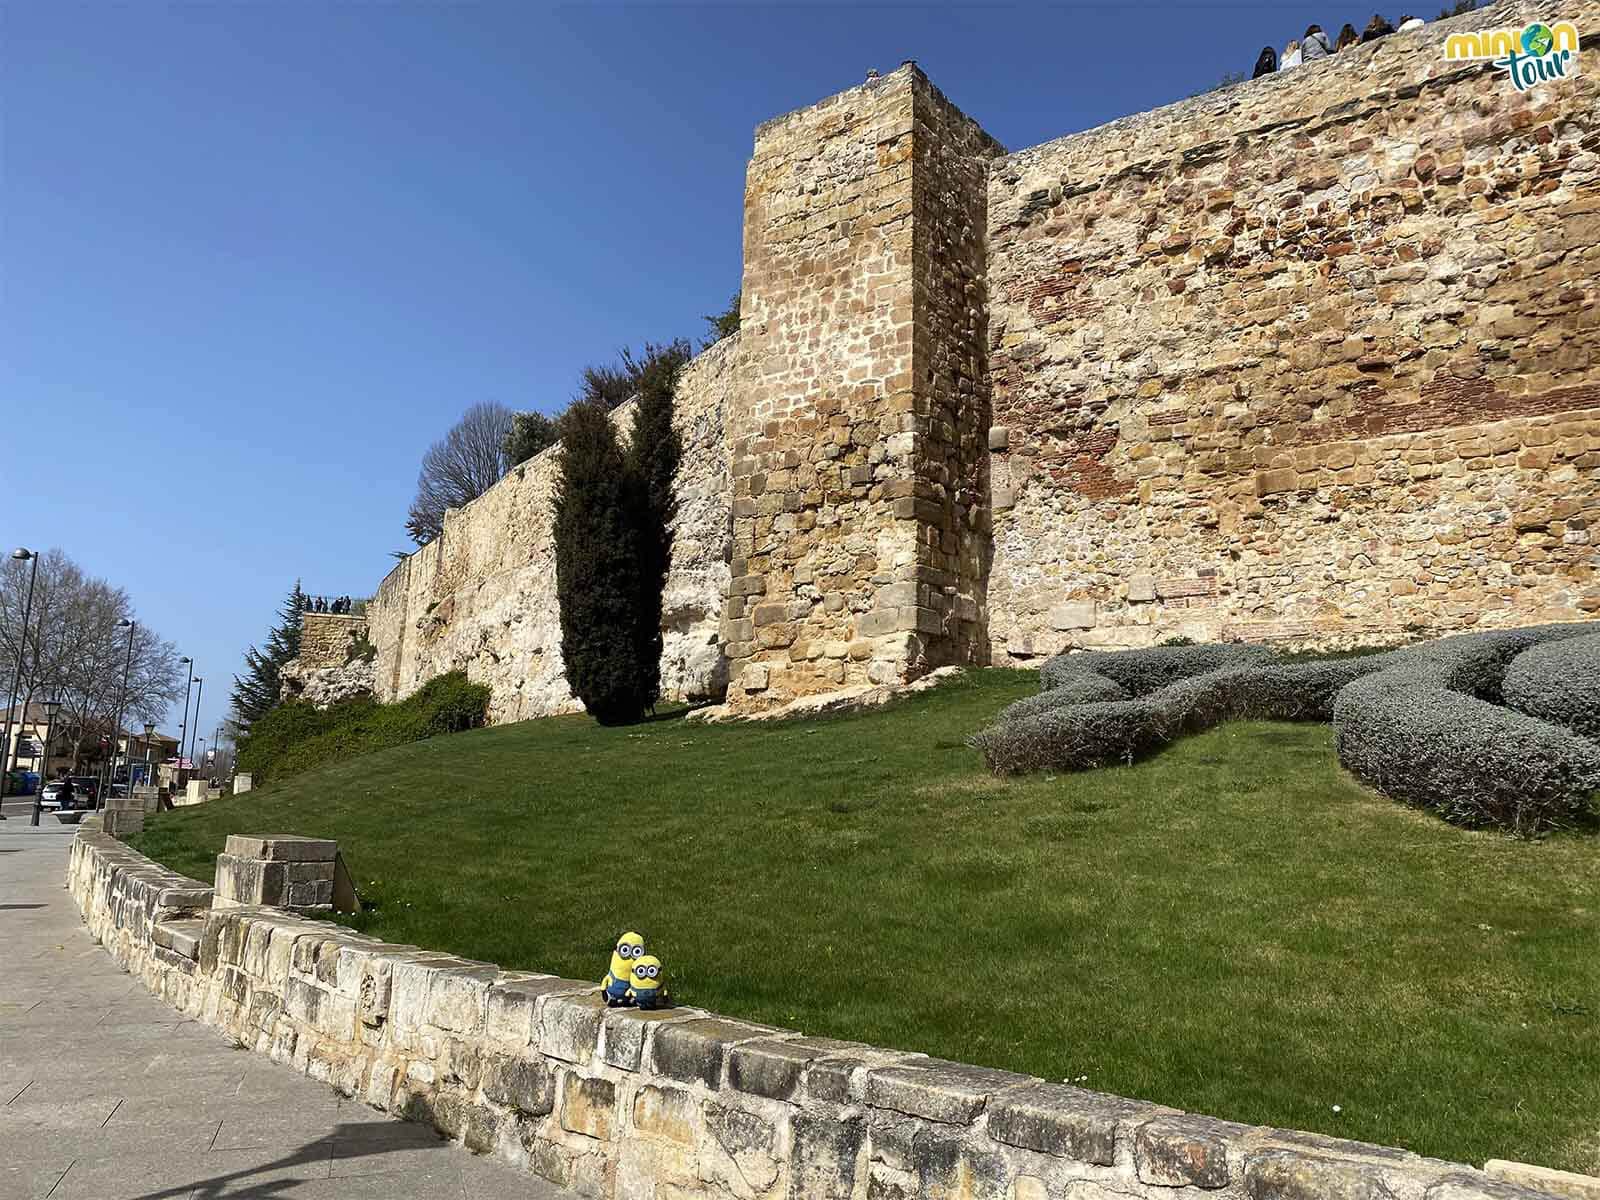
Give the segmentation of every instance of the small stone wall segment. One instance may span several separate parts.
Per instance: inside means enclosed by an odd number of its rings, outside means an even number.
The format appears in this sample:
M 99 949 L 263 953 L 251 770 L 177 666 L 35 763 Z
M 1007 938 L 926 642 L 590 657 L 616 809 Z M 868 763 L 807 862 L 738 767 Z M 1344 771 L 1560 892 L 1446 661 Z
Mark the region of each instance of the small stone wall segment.
M 1015 154 L 993 164 L 988 195 L 991 366 L 994 392 L 994 560 L 988 595 L 996 660 L 1020 660 L 1073 646 L 1143 645 L 1168 635 L 1310 641 L 1584 618 L 1600 610 L 1593 531 L 1600 520 L 1600 102 L 1600 3 L 1503 3 Z M 1517 94 L 1503 70 L 1445 62 L 1447 33 L 1537 20 L 1572 20 L 1584 38 L 1581 74 Z
M 983 163 L 1003 150 L 942 97 L 913 65 L 759 127 L 746 182 L 742 327 L 745 349 L 743 402 L 728 421 L 733 489 L 733 563 L 723 628 L 734 710 L 758 709 L 846 687 L 905 681 L 941 664 L 979 660 L 981 575 L 987 531 L 981 444 L 988 416 L 983 376 Z
M 458 669 L 492 689 L 488 715 L 491 724 L 582 710 L 566 682 L 562 660 L 552 524 L 559 448 L 551 448 L 516 468 L 472 504 L 446 513 L 441 536 L 397 565 L 384 580 L 366 609 L 370 638 L 375 645 L 373 692 L 384 703 L 406 698 L 433 677 Z M 740 338 L 736 333 L 702 352 L 686 367 L 677 389 L 674 421 L 685 450 L 676 485 L 678 508 L 672 531 L 672 565 L 664 592 L 662 682 L 668 699 L 721 700 L 727 677 L 718 643 L 718 625 L 728 569 L 729 515 L 728 457 L 723 432 L 724 411 L 735 390 Z M 622 437 L 629 436 L 634 406 L 629 402 L 612 414 Z
M 348 659 L 351 647 L 367 630 L 368 622 L 366 616 L 315 612 L 303 612 L 301 616 L 301 636 L 298 660 L 302 667 L 308 669 L 343 667 Z
M 309 912 L 332 911 L 338 850 L 336 841 L 284 835 L 228 835 L 225 852 L 217 856 L 214 907 L 223 908 L 245 905 L 267 905 Z
M 176 1009 L 381 1110 L 433 1124 L 473 1150 L 493 1154 L 586 1196 L 639 1200 L 852 1200 L 953 1197 L 1048 1200 L 1116 1195 L 1144 1200 L 1211 1195 L 1228 1200 L 1534 1200 L 1552 1194 L 1503 1183 L 1468 1167 L 1377 1146 L 1221 1121 L 998 1071 L 779 1030 L 687 1008 L 650 1012 L 605 1009 L 593 982 L 561 979 L 384 943 L 336 925 L 262 906 L 213 906 L 211 890 L 166 870 L 90 826 L 74 838 L 67 883 L 90 932 L 122 965 Z

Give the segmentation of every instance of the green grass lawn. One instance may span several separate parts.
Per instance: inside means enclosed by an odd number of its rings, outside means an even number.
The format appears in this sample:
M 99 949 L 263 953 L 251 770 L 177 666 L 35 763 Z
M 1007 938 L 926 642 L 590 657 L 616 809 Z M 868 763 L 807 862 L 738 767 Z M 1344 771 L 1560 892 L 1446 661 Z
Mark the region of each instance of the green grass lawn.
M 231 800 L 160 815 L 137 842 L 165 864 L 207 880 L 227 832 L 280 832 L 338 838 L 371 909 L 358 923 L 377 935 L 517 967 L 599 979 L 617 933 L 638 927 L 664 960 L 680 1000 L 736 1016 L 1021 1071 L 1235 1119 L 1374 1140 L 1473 1163 L 1500 1156 L 1593 1171 L 1600 1160 L 1600 842 L 1576 835 L 1531 842 L 1460 830 L 1371 794 L 1339 771 L 1328 727 L 1237 722 L 1187 740 L 1132 768 L 995 781 L 963 739 L 1037 684 L 1033 673 L 989 670 L 869 713 L 783 723 L 708 726 L 672 719 L 608 730 L 578 716 L 480 730 L 382 751 Z

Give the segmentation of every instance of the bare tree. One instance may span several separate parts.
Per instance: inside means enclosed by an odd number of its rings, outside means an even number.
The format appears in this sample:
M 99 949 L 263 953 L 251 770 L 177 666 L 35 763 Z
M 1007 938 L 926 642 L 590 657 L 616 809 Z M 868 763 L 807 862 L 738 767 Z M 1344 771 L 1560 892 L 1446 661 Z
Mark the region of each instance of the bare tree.
M 0 655 L 4 655 L 6 676 L 15 671 L 19 643 L 23 649 L 23 668 L 16 681 L 25 713 L 27 704 L 43 698 L 61 700 L 63 707 L 57 719 L 74 746 L 74 770 L 81 750 L 95 745 L 102 734 L 112 739 L 125 668 L 128 676 L 123 719 L 157 720 L 182 689 L 175 648 L 147 626 L 137 622 L 127 593 L 102 579 L 90 578 L 60 550 L 52 550 L 42 555 L 30 621 L 22 627 L 27 582 L 24 564 L 8 559 L 0 573 Z M 117 623 L 132 620 L 132 659 L 129 655 L 129 629 Z
M 506 461 L 505 444 L 512 430 L 513 414 L 506 407 L 491 402 L 472 405 L 441 441 L 435 442 L 423 457 L 416 494 L 409 511 L 406 531 L 419 546 L 433 541 L 442 531 L 445 510 L 462 506 L 483 494 L 514 465 Z

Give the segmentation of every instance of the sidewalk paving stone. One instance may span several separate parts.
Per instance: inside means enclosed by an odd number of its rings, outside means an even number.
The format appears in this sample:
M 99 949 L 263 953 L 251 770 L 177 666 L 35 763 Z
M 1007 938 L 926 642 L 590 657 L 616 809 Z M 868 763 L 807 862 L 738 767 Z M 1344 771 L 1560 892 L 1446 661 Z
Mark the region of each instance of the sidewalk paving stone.
M 71 830 L 8 821 L 0 827 L 0 956 L 6 967 L 0 987 L 0 1200 L 449 1200 L 568 1200 L 570 1194 L 496 1160 L 475 1157 L 425 1126 L 406 1123 L 338 1095 L 331 1088 L 229 1043 L 221 1034 L 162 1005 L 87 938 L 63 884 Z

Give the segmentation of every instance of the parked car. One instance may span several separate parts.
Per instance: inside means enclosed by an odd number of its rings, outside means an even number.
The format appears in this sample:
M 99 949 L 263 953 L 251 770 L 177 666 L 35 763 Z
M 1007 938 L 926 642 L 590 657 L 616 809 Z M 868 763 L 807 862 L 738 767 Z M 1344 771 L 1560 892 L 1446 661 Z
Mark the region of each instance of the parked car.
M 65 790 L 65 780 L 53 780 L 45 783 L 41 792 L 39 801 L 41 809 L 51 809 L 72 808 L 78 805 L 79 796 L 75 795 L 72 800 L 63 805 L 61 793 Z M 78 785 L 75 780 L 73 784 L 75 791 Z
M 96 776 L 72 776 L 72 780 L 77 796 L 79 807 L 95 807 L 98 795 L 99 781 Z

